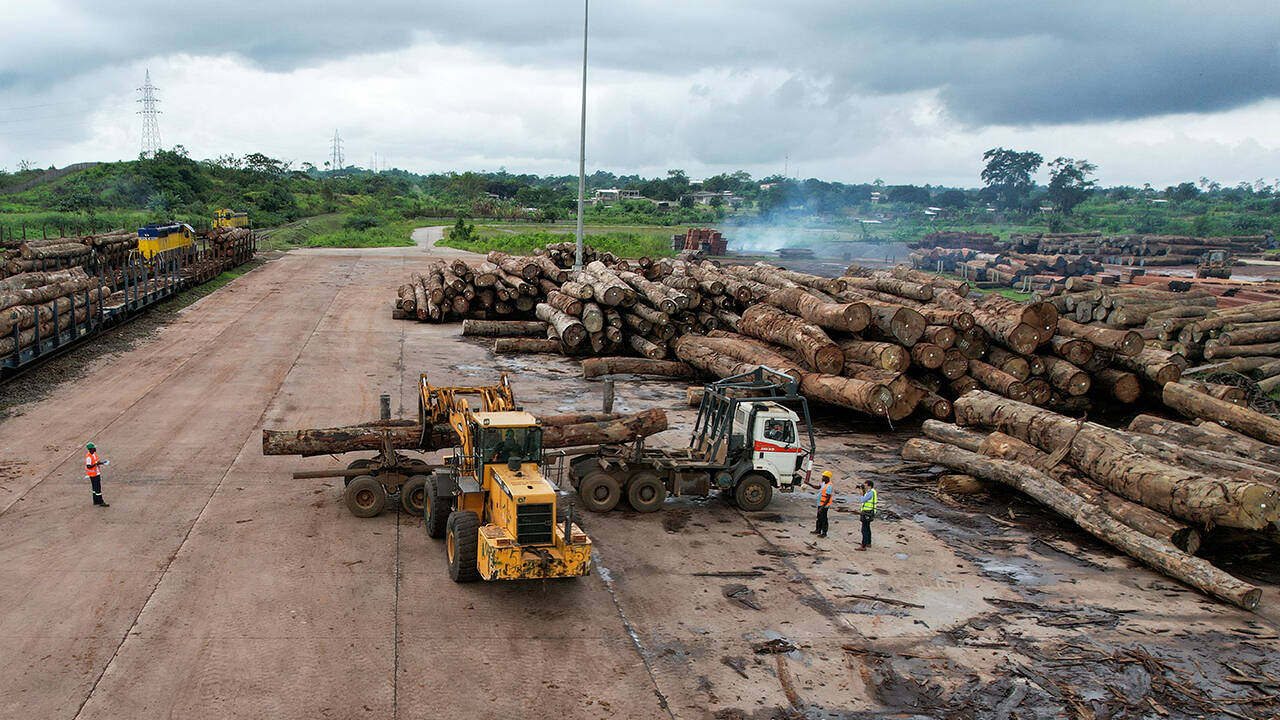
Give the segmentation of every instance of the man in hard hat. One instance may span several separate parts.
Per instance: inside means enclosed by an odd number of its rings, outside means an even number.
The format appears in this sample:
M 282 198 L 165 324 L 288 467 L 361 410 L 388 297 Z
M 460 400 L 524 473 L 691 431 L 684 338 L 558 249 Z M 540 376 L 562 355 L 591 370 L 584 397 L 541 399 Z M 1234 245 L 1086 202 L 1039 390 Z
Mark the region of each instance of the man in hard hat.
M 101 467 L 106 465 L 107 461 L 100 461 L 96 452 L 96 447 L 94 443 L 90 442 L 86 444 L 87 452 L 85 457 L 86 475 L 90 480 L 92 489 L 92 501 L 95 506 L 106 508 L 110 505 L 104 501 L 101 488 Z
M 822 475 L 822 482 L 818 499 L 816 524 L 815 529 L 810 533 L 823 538 L 827 536 L 829 524 L 828 513 L 834 501 L 833 476 L 831 471 L 824 471 Z
M 871 544 L 871 523 L 876 517 L 878 505 L 878 496 L 873 481 L 867 480 L 863 485 L 859 486 L 863 493 L 860 500 L 861 530 L 862 534 L 861 545 L 856 549 L 862 551 L 867 550 Z

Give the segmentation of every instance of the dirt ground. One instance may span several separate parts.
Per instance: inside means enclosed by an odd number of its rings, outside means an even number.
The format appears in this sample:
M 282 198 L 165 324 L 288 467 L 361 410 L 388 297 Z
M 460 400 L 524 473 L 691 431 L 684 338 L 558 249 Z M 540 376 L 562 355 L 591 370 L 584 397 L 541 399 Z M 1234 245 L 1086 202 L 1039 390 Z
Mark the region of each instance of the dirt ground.
M 456 585 L 447 578 L 443 546 L 427 538 L 420 518 L 392 513 L 362 521 L 344 510 L 340 480 L 292 481 L 290 471 L 334 466 L 339 459 L 262 457 L 260 429 L 341 425 L 377 417 L 379 393 L 391 393 L 394 413 L 413 417 L 419 371 L 441 384 L 489 383 L 506 370 L 524 407 L 542 413 L 596 409 L 601 389 L 563 357 L 494 357 L 483 343 L 459 338 L 459 328 L 392 320 L 392 290 L 434 251 L 425 235 L 417 248 L 293 251 L 200 300 L 129 349 L 107 350 L 42 400 L 17 405 L 0 430 L 0 717 L 542 718 L 1179 717 L 1273 717 L 1275 704 L 1239 702 L 1279 691 L 1277 584 L 1261 569 L 1275 562 L 1269 551 L 1234 559 L 1266 588 L 1261 612 L 1249 613 L 1219 604 L 1139 566 L 1009 493 L 955 499 L 935 493 L 928 469 L 901 465 L 895 454 L 911 431 L 829 410 L 819 413 L 819 467 L 832 468 L 845 491 L 860 477 L 879 480 L 882 512 L 870 552 L 854 552 L 860 530 L 851 501 L 841 497 L 828 540 L 812 538 L 813 492 L 778 497 L 765 512 L 744 515 L 716 498 L 671 500 L 661 513 L 589 515 L 581 520 L 596 546 L 596 571 L 576 581 Z M 680 446 L 693 419 L 680 384 L 622 379 L 617 388 L 620 409 L 665 408 L 672 428 L 655 441 Z M 105 471 L 108 509 L 93 508 L 81 465 L 83 443 L 92 439 L 111 464 Z

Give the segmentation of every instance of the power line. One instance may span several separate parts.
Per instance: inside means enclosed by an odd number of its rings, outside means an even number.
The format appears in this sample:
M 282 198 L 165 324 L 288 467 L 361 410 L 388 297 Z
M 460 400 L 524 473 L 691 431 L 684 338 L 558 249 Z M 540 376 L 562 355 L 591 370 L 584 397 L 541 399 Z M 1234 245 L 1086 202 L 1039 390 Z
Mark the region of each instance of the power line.
M 143 109 L 137 113 L 143 116 L 143 126 L 141 144 L 141 153 L 143 157 L 154 157 L 157 151 L 161 149 L 161 140 L 157 117 L 160 111 L 156 109 L 156 105 L 159 101 L 155 95 L 156 88 L 151 82 L 148 69 L 146 73 L 144 86 L 137 89 L 143 96 L 137 101 L 143 104 Z
M 330 170 L 336 170 L 345 167 L 345 161 L 342 149 L 342 141 L 336 128 L 331 144 L 331 163 Z

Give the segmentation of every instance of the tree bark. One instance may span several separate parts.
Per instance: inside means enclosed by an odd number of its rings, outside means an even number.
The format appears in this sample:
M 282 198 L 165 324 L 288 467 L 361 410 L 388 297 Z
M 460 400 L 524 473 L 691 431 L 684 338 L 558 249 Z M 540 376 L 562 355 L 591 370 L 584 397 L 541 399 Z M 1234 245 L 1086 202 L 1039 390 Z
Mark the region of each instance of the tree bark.
M 627 336 L 627 340 L 632 348 L 645 357 L 651 360 L 660 360 L 666 356 L 668 348 L 665 344 L 656 343 L 649 339 L 637 334 L 631 334 Z
M 885 342 L 872 342 L 857 340 L 843 340 L 838 343 L 840 349 L 844 354 L 845 363 L 853 362 L 898 372 L 903 372 L 911 365 L 911 358 L 906 349 L 899 345 Z M 941 357 L 937 364 L 941 363 Z
M 532 353 L 563 354 L 567 349 L 560 339 L 545 339 L 521 337 L 503 337 L 495 340 L 494 352 L 498 354 Z
M 1121 370 L 1106 368 L 1092 373 L 1092 389 L 1105 392 L 1109 397 L 1122 403 L 1129 404 L 1137 401 L 1141 396 L 1141 383 L 1135 374 Z
M 1260 344 L 1246 344 L 1228 345 L 1216 340 L 1207 342 L 1204 349 L 1204 356 L 1209 359 L 1261 356 L 1275 356 L 1280 355 L 1280 342 Z
M 1141 336 L 1136 332 L 1119 330 L 1081 324 L 1065 318 L 1060 318 L 1057 327 L 1058 333 L 1071 337 L 1081 338 L 1092 343 L 1097 347 L 1105 348 L 1125 356 L 1135 356 L 1143 349 L 1144 342 Z
M 772 292 L 764 299 L 768 303 L 821 327 L 839 331 L 858 333 L 865 329 L 870 321 L 870 310 L 864 301 L 840 304 L 822 302 L 805 290 L 798 288 L 787 288 Z
M 1070 396 L 1079 396 L 1087 393 L 1091 385 L 1090 376 L 1068 361 L 1058 357 L 1048 356 L 1042 357 L 1046 370 L 1046 376 L 1053 387 L 1063 394 Z
M 945 357 L 945 351 L 938 346 L 927 342 L 919 342 L 910 348 L 910 354 L 911 364 L 927 369 L 936 370 L 941 366 Z
M 1089 340 L 1060 335 L 1055 335 L 1049 342 L 1052 352 L 1059 357 L 1075 365 L 1079 366 L 1088 363 L 1094 354 L 1095 346 Z
M 964 353 L 954 347 L 944 352 L 944 358 L 941 365 L 938 369 L 943 377 L 952 380 L 962 377 L 968 372 L 969 359 Z
M 1109 490 L 1148 507 L 1189 522 L 1259 530 L 1280 517 L 1280 492 L 1260 483 L 1205 476 L 1146 457 L 1112 431 L 1092 423 L 1084 423 L 1029 405 L 1013 402 L 992 393 L 978 391 L 966 394 L 954 403 L 957 423 L 963 425 L 987 425 L 1052 453 L 1066 446 L 1069 461 Z
M 937 325 L 931 324 L 926 327 L 926 330 L 922 337 L 922 341 L 926 341 L 944 350 L 950 349 L 954 345 L 957 335 L 955 329 L 948 325 Z
M 583 378 L 591 378 L 613 374 L 623 374 L 644 375 L 674 378 L 696 378 L 696 371 L 686 363 L 676 361 L 654 360 L 626 357 L 599 357 L 582 360 Z
M 969 374 L 985 387 L 1011 399 L 1020 401 L 1026 399 L 1027 393 L 1026 386 L 1015 377 L 993 366 L 978 360 L 969 360 Z
M 1062 464 L 1054 464 L 1052 457 L 1027 443 L 997 431 L 987 436 L 976 451 L 983 455 L 1020 463 L 1051 476 L 1067 489 L 1087 501 L 1096 505 L 1113 518 L 1150 537 L 1166 541 L 1188 554 L 1194 554 L 1200 546 L 1201 536 L 1198 530 L 1172 520 L 1165 515 L 1123 498 L 1103 488 L 1073 469 Z
M 990 347 L 985 362 L 996 367 L 1020 381 L 1025 382 L 1031 375 L 1029 359 L 999 347 Z
M 903 459 L 940 464 L 957 471 L 1005 484 L 1025 493 L 1074 522 L 1082 529 L 1153 568 L 1212 596 L 1249 610 L 1256 608 L 1261 596 L 1261 590 L 1218 569 L 1208 562 L 1186 554 L 1170 543 L 1150 537 L 1107 515 L 1096 512 L 1095 506 L 1070 491 L 1054 478 L 1018 463 L 987 457 L 952 446 L 917 438 L 907 442 L 902 451 Z
M 547 323 L 539 321 L 499 321 L 468 319 L 464 319 L 462 323 L 462 336 L 492 337 L 530 337 L 545 338 Z
M 824 374 L 838 375 L 844 366 L 844 355 L 839 346 L 835 343 L 817 326 L 768 305 L 753 305 L 744 312 L 740 325 L 741 330 L 748 335 L 791 348 L 799 352 L 814 370 Z
M 1256 439 L 1275 445 L 1280 445 L 1280 420 L 1259 413 L 1251 409 L 1209 396 L 1177 383 L 1171 383 L 1164 386 L 1163 397 L 1164 404 L 1189 417 L 1216 421 Z
M 1163 387 L 1171 383 L 1176 384 L 1181 376 L 1181 369 L 1175 363 L 1168 359 L 1168 354 L 1155 348 L 1145 347 L 1139 353 L 1131 355 L 1116 354 L 1113 358 L 1114 363 L 1159 387 Z
M 588 331 L 579 319 L 562 312 L 545 303 L 539 303 L 535 308 L 535 313 L 538 319 L 543 321 L 555 328 L 559 337 L 566 346 L 576 347 L 582 344 L 588 337 Z

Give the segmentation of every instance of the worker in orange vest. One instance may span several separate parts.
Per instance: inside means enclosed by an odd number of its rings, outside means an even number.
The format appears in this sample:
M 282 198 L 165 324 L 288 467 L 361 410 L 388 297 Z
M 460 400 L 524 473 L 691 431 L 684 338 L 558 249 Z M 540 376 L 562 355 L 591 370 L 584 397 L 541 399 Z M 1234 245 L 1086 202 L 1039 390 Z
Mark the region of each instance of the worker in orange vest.
M 109 504 L 104 501 L 101 488 L 101 472 L 100 468 L 106 465 L 108 461 L 100 461 L 96 452 L 96 445 L 90 441 L 86 446 L 87 451 L 85 456 L 86 474 L 91 483 L 93 505 L 100 507 L 109 507 Z
M 822 482 L 818 499 L 816 525 L 811 533 L 823 538 L 827 537 L 829 525 L 828 514 L 831 506 L 834 501 L 833 478 L 831 471 L 824 471 L 822 475 Z

